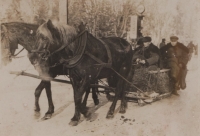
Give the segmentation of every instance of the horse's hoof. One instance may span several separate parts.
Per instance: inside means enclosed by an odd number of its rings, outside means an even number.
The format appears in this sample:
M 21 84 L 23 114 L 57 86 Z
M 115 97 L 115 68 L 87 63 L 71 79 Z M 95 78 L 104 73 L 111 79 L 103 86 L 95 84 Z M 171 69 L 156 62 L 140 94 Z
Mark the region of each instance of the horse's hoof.
M 125 107 L 122 108 L 121 106 L 119 113 L 123 114 L 127 112 L 126 111 Z
M 41 113 L 39 112 L 35 112 L 34 117 L 35 119 L 39 119 L 41 115 Z
M 40 108 L 39 107 L 35 107 L 34 110 L 35 112 L 39 112 L 40 110 Z
M 106 117 L 107 119 L 111 119 L 114 118 L 114 114 L 110 113 L 108 113 Z
M 78 121 L 73 121 L 71 120 L 69 124 L 69 125 L 73 126 L 77 126 L 78 125 Z
M 42 119 L 42 120 L 46 120 L 51 118 L 52 114 L 45 114 L 45 115 Z
M 99 105 L 99 100 L 97 100 L 99 99 L 95 100 L 94 104 L 95 102 L 95 105 Z
M 85 118 L 90 118 L 91 117 L 91 113 L 90 112 L 88 112 L 85 114 L 84 115 Z
M 35 112 L 35 116 L 40 116 L 41 112 L 40 114 L 40 111 L 35 111 L 34 114 Z

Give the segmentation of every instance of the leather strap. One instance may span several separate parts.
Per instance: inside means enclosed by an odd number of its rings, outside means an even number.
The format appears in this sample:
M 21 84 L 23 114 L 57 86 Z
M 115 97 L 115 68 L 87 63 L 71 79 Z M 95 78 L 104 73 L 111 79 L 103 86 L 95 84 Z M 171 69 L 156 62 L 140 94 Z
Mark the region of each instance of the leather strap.
M 108 63 L 111 63 L 112 65 L 112 59 L 110 50 L 108 46 L 103 40 L 99 39 L 98 40 L 102 42 L 106 49 L 108 57 Z
M 72 67 L 76 66 L 81 59 L 84 53 L 87 41 L 88 34 L 86 30 L 84 34 L 82 34 L 82 35 L 79 39 L 78 44 L 78 48 L 75 52 L 74 57 L 70 59 L 65 59 L 61 58 L 64 60 L 61 60 L 61 63 L 64 62 L 66 67 L 68 68 L 72 68 Z

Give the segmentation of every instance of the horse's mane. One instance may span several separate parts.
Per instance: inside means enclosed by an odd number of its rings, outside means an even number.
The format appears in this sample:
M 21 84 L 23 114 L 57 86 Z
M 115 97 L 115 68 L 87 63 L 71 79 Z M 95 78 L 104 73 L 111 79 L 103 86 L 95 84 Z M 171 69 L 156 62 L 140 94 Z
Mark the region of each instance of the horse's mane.
M 71 26 L 67 25 L 65 25 L 58 23 L 52 22 L 54 27 L 57 31 L 60 38 L 61 43 L 62 42 L 61 44 L 63 44 L 58 46 L 66 45 L 72 42 L 77 35 L 77 32 L 75 28 Z M 46 22 L 40 26 L 39 27 L 37 31 L 37 35 L 42 35 L 47 38 L 48 38 L 51 43 L 53 43 L 55 39 L 54 40 L 53 35 L 50 31 L 47 26 L 47 22 Z
M 1 23 L 1 31 L 2 35 L 7 35 L 7 39 L 8 37 L 11 41 L 10 37 L 11 39 L 10 35 L 11 36 L 8 32 L 9 28 L 16 27 L 19 29 L 23 30 L 24 29 L 28 29 L 32 30 L 32 29 L 36 30 L 37 29 L 39 25 L 27 23 L 21 22 L 8 22 L 4 23 Z M 14 38 L 13 36 L 12 38 Z
M 27 26 L 35 27 L 39 26 L 39 25 L 31 23 L 21 22 L 3 22 L 5 23 L 1 23 L 1 27 L 2 25 L 7 26 L 12 26 L 17 25 L 20 26 L 18 25 Z

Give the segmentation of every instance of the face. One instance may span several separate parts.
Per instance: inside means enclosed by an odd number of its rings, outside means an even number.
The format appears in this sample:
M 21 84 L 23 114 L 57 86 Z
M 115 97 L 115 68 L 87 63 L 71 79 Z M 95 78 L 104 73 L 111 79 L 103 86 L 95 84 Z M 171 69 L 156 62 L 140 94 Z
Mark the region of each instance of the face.
M 144 47 L 148 47 L 149 46 L 151 42 L 144 42 Z
M 177 41 L 173 42 L 171 40 L 171 45 L 174 46 L 177 44 Z

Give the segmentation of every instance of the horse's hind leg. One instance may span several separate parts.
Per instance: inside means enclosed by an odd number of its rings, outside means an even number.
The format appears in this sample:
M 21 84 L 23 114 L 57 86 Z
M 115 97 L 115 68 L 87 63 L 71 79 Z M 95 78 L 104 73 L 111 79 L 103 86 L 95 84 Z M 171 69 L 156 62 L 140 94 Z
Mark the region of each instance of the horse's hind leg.
M 97 94 L 98 91 L 96 87 L 92 87 L 92 97 L 95 105 L 98 105 L 99 104 L 99 100 Z M 89 87 L 86 91 L 84 99 L 82 103 L 83 104 L 81 105 L 86 107 L 87 103 L 87 100 L 90 92 L 90 88 Z M 99 82 L 94 82 L 96 84 Z
M 114 76 L 112 76 L 108 78 L 107 77 L 109 87 L 117 88 L 116 87 L 118 81 L 118 77 L 113 75 Z M 108 91 L 107 89 L 106 96 L 109 101 L 113 101 L 114 98 L 111 94 L 110 96 L 109 90 Z M 106 90 L 105 89 L 105 91 L 106 91 Z
M 47 112 L 46 113 L 44 118 L 47 119 L 51 118 L 51 117 L 54 112 L 54 107 L 52 99 L 51 84 L 51 82 L 49 81 L 45 81 L 46 86 L 45 87 L 46 92 L 48 100 L 48 103 L 49 107 Z
M 116 89 L 115 94 L 115 96 L 111 106 L 107 114 L 107 117 L 105 118 L 113 118 L 114 116 L 114 111 L 116 106 L 117 100 L 120 98 L 118 97 L 122 97 L 122 100 L 124 96 L 123 92 L 124 94 L 123 90 L 124 92 L 124 86 L 126 83 L 122 77 L 117 77 L 119 78 Z M 126 63 L 123 63 L 123 64 L 120 70 L 119 74 L 122 76 L 123 76 L 123 78 L 127 79 L 130 69 L 127 67 Z
M 39 98 L 43 89 L 45 88 L 45 84 L 46 85 L 44 81 L 42 80 L 38 86 L 35 91 L 35 111 L 38 112 L 40 111 L 39 100 Z
M 99 100 L 97 95 L 98 91 L 98 88 L 94 87 L 92 89 L 92 97 L 95 104 L 96 105 L 100 104 L 99 103 Z M 93 82 L 96 84 L 98 84 L 98 81 Z

